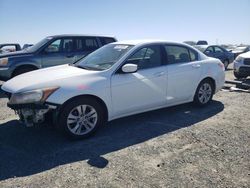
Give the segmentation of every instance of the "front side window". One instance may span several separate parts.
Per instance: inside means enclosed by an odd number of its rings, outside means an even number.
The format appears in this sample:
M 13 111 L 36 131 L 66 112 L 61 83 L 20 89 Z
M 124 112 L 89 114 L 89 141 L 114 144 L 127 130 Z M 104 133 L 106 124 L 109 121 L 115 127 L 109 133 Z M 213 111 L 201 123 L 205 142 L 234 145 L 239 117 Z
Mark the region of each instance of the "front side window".
M 189 53 L 189 50 L 187 48 L 179 46 L 175 46 L 167 45 L 166 47 L 165 45 L 165 50 L 166 50 L 168 62 L 169 64 L 180 63 L 190 62 L 191 61 Z
M 213 47 L 208 47 L 205 51 L 205 53 L 213 53 L 214 51 Z
M 44 51 L 47 53 L 55 53 L 60 51 L 60 47 L 61 43 L 62 40 L 60 39 L 58 39 L 56 40 L 50 44 L 50 45 L 46 47 Z
M 126 62 L 127 63 L 137 64 L 138 65 L 138 69 L 145 69 L 150 68 L 157 67 L 162 65 L 161 52 L 160 46 L 151 46 L 149 47 L 143 48 L 138 51 L 133 55 L 129 58 L 128 59 Z
M 214 47 L 215 49 L 215 53 L 223 53 L 223 50 L 222 49 L 218 47 Z
M 107 45 L 102 47 L 87 56 L 82 60 L 77 63 L 76 66 L 86 69 L 97 70 L 104 70 L 108 69 L 114 65 L 120 59 L 133 47 L 133 45 L 119 44 L 109 44 Z

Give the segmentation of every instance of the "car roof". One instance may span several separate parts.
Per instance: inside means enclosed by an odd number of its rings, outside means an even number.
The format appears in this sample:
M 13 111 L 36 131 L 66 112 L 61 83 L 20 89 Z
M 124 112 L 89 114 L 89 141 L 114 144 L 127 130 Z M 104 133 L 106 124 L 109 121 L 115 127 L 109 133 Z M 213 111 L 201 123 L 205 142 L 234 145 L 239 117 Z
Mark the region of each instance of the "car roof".
M 112 38 L 116 38 L 113 36 L 103 35 L 99 35 L 85 34 L 61 34 L 59 35 L 52 35 L 47 37 L 51 37 L 53 38 L 66 37 L 103 37 Z
M 174 44 L 179 45 L 190 46 L 184 43 L 171 41 L 161 40 L 145 39 L 147 40 L 131 40 L 119 41 L 112 44 L 119 44 L 134 45 L 139 45 L 148 44 L 159 43 L 163 43 Z

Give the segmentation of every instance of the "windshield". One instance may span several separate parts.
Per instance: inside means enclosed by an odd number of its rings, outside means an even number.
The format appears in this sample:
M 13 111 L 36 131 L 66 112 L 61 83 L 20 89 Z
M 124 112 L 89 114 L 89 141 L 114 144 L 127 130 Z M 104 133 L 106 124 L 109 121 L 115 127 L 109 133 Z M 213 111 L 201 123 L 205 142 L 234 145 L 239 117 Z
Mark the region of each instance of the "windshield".
M 53 38 L 50 37 L 48 37 L 40 41 L 34 45 L 28 48 L 26 48 L 23 50 L 30 52 L 35 52 L 36 51 L 45 44 Z
M 108 44 L 85 57 L 84 59 L 80 61 L 75 64 L 78 68 L 79 67 L 86 69 L 95 70 L 104 70 L 108 69 L 114 65 L 123 55 L 133 47 L 132 45 L 118 44 Z

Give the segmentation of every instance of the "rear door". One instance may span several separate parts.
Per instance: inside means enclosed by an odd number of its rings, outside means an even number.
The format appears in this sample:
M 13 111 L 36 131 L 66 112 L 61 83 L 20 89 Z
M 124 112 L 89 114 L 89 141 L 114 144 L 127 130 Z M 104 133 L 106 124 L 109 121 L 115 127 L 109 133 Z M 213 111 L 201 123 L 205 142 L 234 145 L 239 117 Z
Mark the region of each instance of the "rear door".
M 74 54 L 73 45 L 73 39 L 71 38 L 58 38 L 60 39 L 56 39 L 53 41 L 43 49 L 41 53 L 42 61 L 42 68 L 47 67 L 65 64 L 73 63 L 75 58 Z
M 188 47 L 176 45 L 165 45 L 164 47 L 167 55 L 168 63 L 168 71 L 167 75 L 168 85 L 166 93 L 167 93 L 167 98 L 168 104 L 175 104 L 184 102 L 188 100 L 192 97 L 196 90 L 201 73 L 201 62 L 198 61 L 198 53 L 193 50 L 188 48 Z

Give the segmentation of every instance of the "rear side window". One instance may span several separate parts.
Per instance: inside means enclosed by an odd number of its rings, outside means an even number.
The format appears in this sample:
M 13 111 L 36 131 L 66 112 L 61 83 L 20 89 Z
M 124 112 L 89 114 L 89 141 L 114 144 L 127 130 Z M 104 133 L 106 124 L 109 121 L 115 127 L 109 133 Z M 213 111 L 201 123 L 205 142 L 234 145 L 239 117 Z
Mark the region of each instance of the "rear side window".
M 96 38 L 92 37 L 85 37 L 87 38 L 83 38 L 82 41 L 83 49 L 87 51 L 91 51 L 95 50 L 99 48 L 98 45 Z
M 166 45 L 165 47 L 164 45 L 167 54 L 168 64 L 183 63 L 194 61 L 197 61 L 198 59 L 198 53 L 197 53 L 193 50 L 189 49 L 185 47 L 172 45 Z
M 75 41 L 75 51 L 79 52 L 83 51 L 83 42 L 81 38 L 76 38 Z
M 73 39 L 65 39 L 63 40 L 62 51 L 65 52 L 72 52 L 73 50 Z
M 74 41 L 74 51 L 78 52 L 93 51 L 99 48 L 97 41 L 95 37 L 85 37 L 83 38 L 75 38 Z

